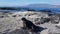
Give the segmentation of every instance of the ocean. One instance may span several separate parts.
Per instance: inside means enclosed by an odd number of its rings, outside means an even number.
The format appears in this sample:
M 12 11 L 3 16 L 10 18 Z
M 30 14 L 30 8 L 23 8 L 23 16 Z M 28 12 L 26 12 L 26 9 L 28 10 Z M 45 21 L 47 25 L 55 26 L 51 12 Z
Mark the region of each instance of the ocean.
M 60 14 L 60 8 L 31 8 L 29 9 L 33 9 L 37 12 L 40 12 L 40 10 L 50 10 L 49 14 L 50 13 L 53 13 Z M 24 10 L 0 10 L 0 12 L 23 12 L 28 10 L 26 9 L 27 10 L 22 9 Z

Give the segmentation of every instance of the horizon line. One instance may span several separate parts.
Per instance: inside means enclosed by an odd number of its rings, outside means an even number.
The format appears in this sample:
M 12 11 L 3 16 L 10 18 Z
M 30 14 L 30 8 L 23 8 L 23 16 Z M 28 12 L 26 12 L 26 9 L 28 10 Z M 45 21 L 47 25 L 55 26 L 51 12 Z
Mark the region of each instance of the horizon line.
M 24 5 L 0 5 L 0 7 L 12 7 L 15 6 L 13 7 L 20 6 L 27 6 L 31 4 L 26 4 Z M 60 4 L 54 4 L 42 3 L 30 3 L 33 4 L 42 4 L 53 5 L 60 5 Z

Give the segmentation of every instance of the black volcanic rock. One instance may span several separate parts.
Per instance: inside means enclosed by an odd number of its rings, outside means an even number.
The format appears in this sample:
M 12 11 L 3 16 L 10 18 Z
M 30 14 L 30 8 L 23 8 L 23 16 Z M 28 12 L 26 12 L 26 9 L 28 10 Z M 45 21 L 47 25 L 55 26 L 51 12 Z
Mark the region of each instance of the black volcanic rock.
M 4 16 L 0 16 L 0 18 L 4 18 Z
M 20 8 L 12 7 L 0 7 L 0 10 L 20 10 Z
M 40 25 L 38 24 L 43 24 L 50 21 L 50 18 L 41 18 L 40 21 L 39 21 L 36 23 L 34 24 Z
M 59 15 L 58 14 L 54 14 L 49 17 L 51 22 L 51 23 L 56 24 L 58 24 L 60 19 Z
M 14 17 L 16 17 L 16 15 L 11 16 Z

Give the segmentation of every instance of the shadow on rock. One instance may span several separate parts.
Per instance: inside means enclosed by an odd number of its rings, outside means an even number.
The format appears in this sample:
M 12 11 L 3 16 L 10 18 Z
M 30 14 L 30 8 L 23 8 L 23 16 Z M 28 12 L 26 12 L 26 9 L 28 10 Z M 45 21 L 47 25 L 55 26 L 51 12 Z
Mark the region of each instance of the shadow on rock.
M 33 28 L 35 28 L 33 31 L 37 33 L 38 32 L 40 32 L 48 28 L 39 27 L 41 26 L 37 26 Z

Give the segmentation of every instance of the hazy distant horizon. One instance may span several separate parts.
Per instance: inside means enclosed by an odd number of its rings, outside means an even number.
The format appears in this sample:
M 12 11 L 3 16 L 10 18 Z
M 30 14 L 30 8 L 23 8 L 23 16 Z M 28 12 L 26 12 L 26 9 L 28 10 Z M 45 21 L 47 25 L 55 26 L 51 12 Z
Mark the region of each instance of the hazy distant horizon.
M 30 4 L 40 4 L 38 3 L 43 4 L 47 4 L 56 5 L 60 5 L 60 0 L 0 0 L 0 6 L 24 6 Z
M 1 6 L 0 4 L 0 7 L 18 7 L 21 6 L 19 7 L 23 6 L 27 6 L 32 4 L 27 4 L 25 5 L 5 5 Z M 44 3 L 31 3 L 34 4 L 39 4 L 50 5 L 54 5 L 56 4 L 52 4 Z M 60 5 L 55 5 L 58 6 L 60 6 Z

